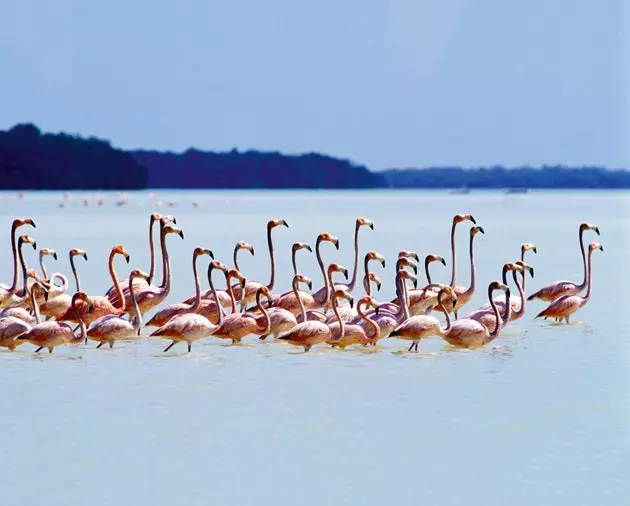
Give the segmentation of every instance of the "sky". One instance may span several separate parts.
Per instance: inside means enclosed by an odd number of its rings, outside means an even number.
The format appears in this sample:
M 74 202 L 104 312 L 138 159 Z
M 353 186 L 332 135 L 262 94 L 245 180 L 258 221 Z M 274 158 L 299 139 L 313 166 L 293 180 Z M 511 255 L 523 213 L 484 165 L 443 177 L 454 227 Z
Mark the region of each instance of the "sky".
M 103 3 L 78 0 L 0 0 L 0 128 L 6 129 L 19 122 L 33 122 L 46 131 L 75 133 L 110 139 L 115 146 L 180 151 L 192 147 L 211 150 L 258 149 L 297 153 L 314 151 L 350 159 L 374 169 L 397 167 L 567 164 L 630 167 L 628 85 L 630 74 L 629 44 L 623 28 L 630 25 L 630 15 L 622 0 L 583 2 L 572 0 L 533 0 L 513 2 L 502 0 L 229 0 L 178 0 L 109 0 Z

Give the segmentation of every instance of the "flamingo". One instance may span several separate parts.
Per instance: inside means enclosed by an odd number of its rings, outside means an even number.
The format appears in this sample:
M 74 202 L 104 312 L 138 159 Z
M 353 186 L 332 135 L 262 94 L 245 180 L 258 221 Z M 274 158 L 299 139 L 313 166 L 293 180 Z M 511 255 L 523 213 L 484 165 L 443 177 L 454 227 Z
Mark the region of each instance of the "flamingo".
M 400 310 L 402 306 L 401 301 L 399 294 L 398 285 L 399 280 L 398 275 L 404 267 L 411 267 L 414 272 L 414 274 L 417 273 L 417 265 L 405 256 L 400 255 L 396 263 L 396 289 L 397 297 L 390 302 L 387 302 L 379 304 L 379 310 L 384 310 L 393 313 L 395 313 Z M 416 280 L 416 284 L 413 285 L 417 287 L 417 277 Z
M 36 280 L 30 288 L 30 297 L 34 312 L 34 317 L 33 322 L 28 322 L 21 318 L 10 315 L 0 316 L 0 347 L 4 347 L 9 348 L 12 352 L 18 346 L 24 342 L 17 339 L 30 330 L 33 323 L 37 324 L 41 323 L 40 315 L 34 293 L 33 285 L 38 284 L 46 297 L 47 289 L 41 282 Z
M 11 228 L 11 244 L 13 259 L 13 280 L 10 286 L 3 283 L 0 286 L 0 308 L 10 304 L 11 304 L 13 294 L 17 291 L 19 282 L 18 259 L 17 232 L 18 228 L 28 225 L 36 228 L 35 224 L 31 218 L 17 218 L 13 220 Z
M 451 244 L 451 280 L 449 284 L 454 289 L 456 285 L 456 242 L 455 240 L 456 226 L 461 223 L 465 221 L 470 221 L 476 225 L 476 221 L 472 215 L 468 214 L 464 215 L 463 214 L 459 214 L 454 216 L 452 223 L 451 234 L 450 238 Z
M 57 321 L 46 321 L 34 326 L 27 332 L 18 337 L 17 340 L 28 342 L 38 347 L 36 353 L 45 347 L 52 353 L 55 347 L 64 344 L 78 344 L 84 341 L 86 337 L 86 328 L 85 323 L 82 318 L 82 311 L 77 310 L 77 304 L 80 300 L 87 309 L 87 313 L 91 312 L 94 308 L 94 304 L 85 292 L 81 291 L 74 294 L 72 298 L 71 307 L 75 313 L 75 320 L 78 321 L 81 335 L 76 337 L 72 328 L 68 323 Z
M 40 305 L 40 313 L 51 318 L 56 318 L 68 310 L 71 305 L 71 296 L 66 293 L 61 293 L 53 297 L 49 293 L 47 301 Z M 87 262 L 87 254 L 84 250 L 73 248 L 69 252 L 69 260 L 75 281 L 76 287 L 76 292 L 81 291 L 79 278 L 74 261 L 74 256 L 82 256 Z
M 225 318 L 222 325 L 213 334 L 214 337 L 231 340 L 233 344 L 240 343 L 243 337 L 252 334 L 261 336 L 269 333 L 271 328 L 271 322 L 270 317 L 260 300 L 263 294 L 271 302 L 271 293 L 269 288 L 265 286 L 260 286 L 257 291 L 256 296 L 256 302 L 258 310 L 262 313 L 264 322 L 261 326 L 253 315 L 246 313 L 232 313 Z
M 582 223 L 579 227 L 579 240 L 583 263 L 583 269 L 584 273 L 583 282 L 579 285 L 570 281 L 557 281 L 547 285 L 531 295 L 526 299 L 529 301 L 536 299 L 547 301 L 552 301 L 566 295 L 576 295 L 581 292 L 586 288 L 588 271 L 586 256 L 583 240 L 583 235 L 585 231 L 594 231 L 600 236 L 599 228 L 595 225 L 587 223 Z
M 38 277 L 34 270 L 28 269 L 24 258 L 23 249 L 23 244 L 28 244 L 32 245 L 33 249 L 36 249 L 36 241 L 31 237 L 27 235 L 21 235 L 18 240 L 18 252 L 23 278 L 23 287 L 20 289 L 14 290 L 11 286 L 10 291 L 0 303 L 0 308 L 5 307 L 13 307 L 21 305 L 29 296 L 27 281 L 29 276 L 38 279 Z
M 473 244 L 475 236 L 479 233 L 485 234 L 483 227 L 475 226 L 470 228 L 469 254 L 470 256 L 470 267 L 471 271 L 470 278 L 470 285 L 468 288 L 458 285 L 450 285 L 454 290 L 457 297 L 457 303 L 452 310 L 457 320 L 458 310 L 468 302 L 472 298 L 475 288 L 475 281 L 476 279 L 475 272 L 474 249 Z
M 599 243 L 593 242 L 589 245 L 588 262 L 587 292 L 584 297 L 577 295 L 565 295 L 556 299 L 537 315 L 536 318 L 543 317 L 552 317 L 561 322 L 564 319 L 569 324 L 569 317 L 576 312 L 590 300 L 592 289 L 592 281 L 591 264 L 592 254 L 594 250 L 601 250 L 603 253 L 603 246 Z
M 142 321 L 141 317 L 135 319 L 133 324 L 129 321 L 117 315 L 110 314 L 100 318 L 92 323 L 87 331 L 87 339 L 93 340 L 100 343 L 95 348 L 99 348 L 108 342 L 110 348 L 113 348 L 115 340 L 126 339 L 140 335 L 142 325 Z M 130 295 L 137 314 L 139 314 L 135 293 L 139 285 L 133 283 L 138 276 L 148 281 L 150 275 L 138 269 L 133 269 L 129 277 L 129 285 L 131 289 Z
M 329 304 L 330 296 L 332 288 L 329 284 L 323 261 L 321 257 L 320 247 L 322 242 L 331 242 L 338 251 L 339 249 L 339 239 L 335 236 L 325 232 L 317 236 L 315 251 L 316 249 L 316 256 L 324 281 L 324 286 L 312 294 L 315 304 L 315 308 L 325 308 Z M 300 304 L 300 312 L 302 305 L 304 304 Z M 297 292 L 294 291 L 297 297 Z
M 359 256 L 359 231 L 362 226 L 366 226 L 373 230 L 374 230 L 374 225 L 372 221 L 363 217 L 359 217 L 355 222 L 354 245 L 354 262 L 352 278 L 349 282 L 336 284 L 334 289 L 340 289 L 352 292 L 356 284 L 358 278 Z M 382 261 L 384 266 L 384 258 Z
M 164 216 L 161 221 L 160 241 L 163 259 L 163 280 L 161 286 L 149 285 L 145 287 L 140 287 L 140 290 L 135 293 L 142 316 L 167 298 L 170 292 L 172 279 L 170 267 L 170 261 L 168 251 L 166 247 L 166 237 L 170 234 L 177 234 L 183 239 L 184 235 L 182 230 L 170 224 L 164 224 Z M 134 308 L 134 315 L 130 314 L 131 317 L 136 317 Z
M 115 307 L 106 296 L 95 296 L 91 297 L 92 305 L 92 309 L 89 309 L 89 305 L 82 302 L 73 305 L 65 312 L 57 317 L 57 321 L 66 321 L 77 322 L 77 314 L 81 315 L 81 321 L 88 324 L 93 322 L 106 315 L 114 315 L 121 316 L 125 311 L 125 299 L 122 293 L 114 266 L 114 260 L 116 255 L 122 255 L 129 264 L 129 254 L 122 244 L 117 244 L 112 249 L 109 256 L 108 266 L 110 275 L 119 293 L 120 307 Z
M 427 314 L 436 306 L 438 293 L 443 285 L 432 283 L 429 269 L 429 265 L 434 262 L 441 262 L 444 266 L 447 263 L 441 255 L 430 254 L 425 257 L 425 273 L 427 278 L 428 284 L 421 288 L 417 288 L 407 291 L 408 304 L 410 315 L 414 316 L 423 314 Z M 401 304 L 398 297 L 392 302 L 398 305 Z
M 164 350 L 165 353 L 178 342 L 185 341 L 188 346 L 188 352 L 191 352 L 192 342 L 198 339 L 211 336 L 216 330 L 220 328 L 223 322 L 223 310 L 218 310 L 218 324 L 211 323 L 206 317 L 199 314 L 193 313 L 180 314 L 170 319 L 167 323 L 150 334 L 150 337 L 157 336 L 173 340 Z M 209 273 L 214 269 L 220 269 L 225 272 L 227 269 L 223 264 L 217 261 L 211 261 L 209 268 Z M 208 276 L 210 288 L 214 294 L 215 301 L 217 299 L 215 287 L 211 275 Z
M 212 287 L 211 276 L 214 268 L 219 268 L 224 272 L 226 279 L 226 293 L 230 302 L 228 306 L 232 308 L 232 313 L 236 312 L 236 303 L 232 293 L 230 296 L 231 279 L 233 278 L 239 280 L 242 286 L 247 281 L 237 269 L 227 270 L 227 267 L 222 264 L 223 268 L 217 267 L 212 267 L 212 262 L 208 269 L 207 275 L 210 286 Z M 219 307 L 215 301 L 214 294 L 206 298 L 202 298 L 199 306 L 195 312 L 209 319 L 210 321 L 214 322 L 218 319 Z M 220 293 L 217 289 L 217 294 L 220 301 L 221 299 Z M 222 312 L 225 305 L 221 304 Z
M 405 310 L 405 317 L 402 323 L 391 332 L 388 336 L 412 341 L 408 351 L 415 350 L 417 353 L 420 340 L 434 335 L 443 336 L 449 332 L 451 327 L 451 323 L 448 311 L 445 306 L 445 297 L 449 298 L 453 306 L 456 304 L 457 298 L 453 289 L 449 286 L 443 286 L 439 291 L 437 296 L 438 306 L 445 315 L 446 321 L 446 326 L 442 328 L 440 322 L 434 317 L 430 315 L 423 315 L 409 316 L 409 308 L 403 293 L 403 306 Z
M 266 286 L 271 293 L 275 284 L 275 272 L 276 268 L 275 263 L 275 258 L 272 240 L 272 230 L 279 226 L 290 227 L 285 220 L 270 220 L 267 224 L 267 241 L 271 267 L 270 281 Z M 243 298 L 240 292 L 241 288 L 238 284 L 233 287 L 235 297 L 241 301 L 241 311 L 245 308 L 247 304 L 251 303 L 256 296 L 258 288 L 264 286 L 259 282 L 247 280 L 245 287 L 245 295 Z
M 334 347 L 338 347 L 344 349 L 348 346 L 355 344 L 360 344 L 364 345 L 374 342 L 378 337 L 380 333 L 379 329 L 375 322 L 365 315 L 358 303 L 357 306 L 357 312 L 360 318 L 366 321 L 367 325 L 371 327 L 371 334 L 369 339 L 364 328 L 360 324 L 345 322 L 337 312 L 337 321 L 329 324 L 331 332 L 331 337 L 326 342 Z M 338 308 L 338 298 L 344 298 L 349 301 L 352 307 L 353 299 L 349 292 L 342 290 L 336 290 L 334 295 L 335 299 L 333 303 L 333 312 Z M 378 307 L 375 301 L 370 297 L 365 297 L 360 300 L 361 306 L 366 305 L 370 305 L 374 307 Z
M 290 290 L 281 294 L 272 294 L 273 306 L 287 310 L 295 316 L 299 315 L 299 305 L 292 290 Z M 292 259 L 293 275 L 298 274 L 296 260 L 297 252 L 303 249 L 305 249 L 312 253 L 312 247 L 307 243 L 301 242 L 297 242 L 292 245 Z M 312 295 L 306 291 L 300 290 L 298 293 L 306 309 L 314 309 L 316 305 Z
M 496 290 L 503 290 L 506 295 L 506 300 L 510 299 L 510 290 L 508 286 L 497 281 L 492 281 L 488 287 L 488 298 L 491 304 L 494 315 L 494 330 L 490 331 L 487 327 L 478 321 L 466 318 L 452 322 L 451 326 L 448 332 L 441 336 L 443 339 L 453 346 L 465 348 L 475 348 L 485 346 L 497 338 L 503 326 L 503 320 L 509 320 L 510 305 L 506 304 L 506 315 L 502 319 L 493 298 L 493 292 Z
M 299 283 L 305 283 L 311 286 L 311 280 L 301 274 L 297 274 L 293 278 L 292 286 L 301 309 L 301 318 L 299 323 L 286 333 L 278 336 L 277 340 L 283 341 L 293 345 L 304 347 L 304 352 L 308 352 L 314 345 L 326 342 L 331 337 L 331 331 L 328 325 L 320 321 L 311 320 L 307 320 L 305 310 L 301 300 L 298 295 L 298 287 Z
M 149 240 L 150 262 L 149 278 L 145 279 L 141 276 L 136 277 L 136 281 L 140 286 L 145 287 L 150 286 L 155 275 L 155 253 L 153 228 L 156 221 L 159 222 L 161 227 L 169 223 L 176 225 L 177 222 L 174 216 L 167 215 L 163 216 L 158 213 L 153 213 L 150 215 L 149 228 Z M 111 286 L 105 294 L 105 295 L 114 306 L 120 303 L 115 286 Z M 127 305 L 130 304 L 129 278 L 118 281 L 125 296 Z
M 200 285 L 197 267 L 197 261 L 200 256 L 207 255 L 214 259 L 214 255 L 212 251 L 205 248 L 198 247 L 194 249 L 192 258 L 193 273 L 196 295 L 192 304 L 186 303 L 180 303 L 172 304 L 158 311 L 145 325 L 150 326 L 161 327 L 175 315 L 189 313 L 189 312 L 196 313 L 201 303 L 201 294 Z
M 363 276 L 363 284 L 366 297 L 367 296 L 371 296 L 371 283 L 375 284 L 377 288 L 377 291 L 380 291 L 382 284 L 381 279 L 373 272 L 368 272 L 367 276 Z

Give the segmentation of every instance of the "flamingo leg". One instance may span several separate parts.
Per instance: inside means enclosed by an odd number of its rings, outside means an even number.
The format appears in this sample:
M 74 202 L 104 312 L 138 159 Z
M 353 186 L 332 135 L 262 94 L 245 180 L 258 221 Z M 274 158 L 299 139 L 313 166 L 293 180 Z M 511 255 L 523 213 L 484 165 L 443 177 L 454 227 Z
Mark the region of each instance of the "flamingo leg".
M 307 352 L 311 349 L 311 345 L 304 345 L 304 351 Z
M 270 334 L 263 334 L 265 335 L 261 335 L 259 338 L 259 340 L 265 340 L 268 336 Z
M 458 310 L 454 311 L 455 320 L 459 319 L 458 318 L 458 311 L 456 311 Z
M 189 353 L 191 352 L 191 348 L 192 344 L 191 342 L 186 343 L 188 344 L 187 348 Z
M 44 347 L 45 346 L 42 346 L 38 347 L 35 351 L 35 353 L 37 353 L 43 349 Z
M 415 343 L 413 341 L 408 349 L 408 352 L 411 352 L 413 348 Z
M 162 351 L 165 352 L 166 352 L 170 350 L 174 345 L 178 341 L 173 341 Z
M 49 346 L 48 349 L 50 354 L 51 353 L 52 355 L 54 347 L 53 346 Z
M 110 349 L 113 348 L 114 344 L 114 341 L 113 340 L 109 342 L 109 345 Z
M 96 347 L 96 349 L 98 349 L 102 347 L 104 343 L 103 341 L 99 343 Z

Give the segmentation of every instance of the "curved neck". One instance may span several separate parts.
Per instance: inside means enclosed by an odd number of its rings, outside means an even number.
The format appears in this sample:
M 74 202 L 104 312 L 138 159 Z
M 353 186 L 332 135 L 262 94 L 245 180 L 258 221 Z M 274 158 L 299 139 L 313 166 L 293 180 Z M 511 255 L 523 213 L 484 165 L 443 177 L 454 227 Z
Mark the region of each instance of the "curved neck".
M 451 233 L 451 251 L 452 255 L 451 262 L 452 260 L 451 267 L 451 272 L 452 270 L 451 277 L 450 286 L 454 288 L 456 281 L 456 255 L 455 234 L 457 222 L 453 221 Z
M 81 291 L 80 286 L 80 282 L 79 278 L 74 261 L 74 254 L 73 256 L 70 252 L 69 259 L 70 263 L 74 278 L 75 278 L 76 288 L 76 292 Z
M 260 327 L 257 319 L 256 324 L 258 332 L 263 335 L 269 333 L 271 326 L 271 321 L 269 315 L 267 311 L 263 306 L 260 299 L 262 294 L 259 292 L 257 294 L 256 301 L 259 311 L 261 311 L 264 318 L 264 324 Z
M 428 284 L 432 284 L 432 282 L 429 270 L 430 261 L 427 257 L 427 259 L 425 259 L 425 273 L 427 280 Z
M 18 262 L 18 251 L 16 239 L 18 225 L 14 224 L 11 231 L 11 243 L 13 258 L 13 279 L 11 287 L 9 293 L 12 294 L 17 290 L 17 286 L 19 281 Z
M 27 280 L 27 267 L 26 262 L 24 256 L 23 249 L 24 243 L 22 243 L 18 249 L 19 251 L 19 259 L 21 266 L 22 273 L 23 279 L 23 286 L 24 294 L 26 297 L 28 293 Z
M 44 256 L 43 250 L 40 250 L 39 257 L 39 261 L 42 274 L 43 278 L 41 279 L 47 280 L 48 278 L 48 274 L 43 261 L 45 254 Z
M 402 311 L 403 321 L 409 319 L 410 315 L 409 311 L 408 298 L 407 284 L 403 278 L 399 277 L 398 281 L 399 285 L 400 293 L 399 297 L 401 301 L 401 305 Z
M 438 297 L 438 304 L 440 309 L 443 313 L 445 316 L 446 323 L 445 327 L 440 327 L 440 332 L 442 336 L 448 334 L 451 329 L 451 321 L 449 312 L 444 305 L 443 300 L 442 302 L 441 297 Z
M 500 331 L 503 326 L 503 320 L 500 316 L 498 308 L 492 296 L 492 290 L 489 286 L 488 293 L 488 297 L 493 311 L 495 316 L 495 327 L 493 331 L 489 333 L 489 341 L 497 337 Z M 509 316 L 510 312 L 510 307 L 509 301 L 506 296 L 506 316 L 510 317 Z
M 316 244 L 316 257 L 324 280 L 325 296 L 324 301 L 328 301 L 330 297 L 330 288 L 329 284 L 328 279 L 321 255 L 320 248 L 321 242 L 319 237 Z
M 109 258 L 109 270 L 117 296 L 120 302 L 120 306 L 119 310 L 124 312 L 125 308 L 125 297 L 123 291 L 121 287 L 114 267 L 114 260 L 116 253 L 111 251 Z
M 164 231 L 164 225 L 161 224 L 160 235 L 160 244 L 162 256 L 163 265 L 162 266 L 162 283 L 159 287 L 164 290 L 168 289 L 170 292 L 170 261 L 166 244 L 166 235 L 167 235 Z
M 513 280 L 517 288 L 519 294 L 520 300 L 520 308 L 517 310 L 512 312 L 514 317 L 517 318 L 521 317 L 524 313 L 525 309 L 526 300 L 523 287 L 519 281 L 517 272 L 513 270 Z M 510 315 L 506 314 L 505 319 L 506 323 L 508 320 Z M 506 299 L 506 304 L 511 307 L 510 301 Z
M 471 271 L 470 278 L 470 287 L 465 291 L 466 295 L 473 295 L 475 288 L 475 283 L 476 279 L 475 272 L 474 248 L 474 235 L 471 235 L 469 244 L 470 266 Z
M 272 240 L 272 232 L 273 228 L 269 227 L 267 231 L 267 240 L 271 266 L 270 281 L 267 287 L 270 291 L 273 289 L 275 282 L 275 258 Z
M 83 340 L 87 339 L 87 332 L 85 324 L 81 317 L 80 313 L 77 309 L 76 307 L 77 297 L 73 297 L 71 305 L 76 318 L 79 324 L 80 329 L 81 339 Z
M 231 278 L 236 276 L 228 275 L 227 280 L 227 291 L 230 298 L 231 304 L 231 309 L 232 313 L 236 313 L 236 302 L 231 282 Z M 244 287 L 241 286 L 241 291 L 244 292 Z M 218 305 L 219 301 L 219 300 L 215 298 L 215 299 Z
M 357 281 L 358 275 L 359 251 L 359 233 L 360 227 L 358 223 L 355 228 L 354 241 L 355 256 L 354 257 L 353 273 L 351 281 L 347 285 L 349 291 L 353 291 Z
M 132 275 L 129 280 L 129 287 L 131 299 L 134 309 L 136 317 L 132 319 L 133 325 L 135 330 L 137 330 L 137 335 L 139 336 L 143 325 L 142 316 L 138 303 L 135 291 L 137 287 L 135 287 L 133 283 L 135 276 Z
M 155 250 L 154 245 L 153 230 L 154 224 L 156 220 L 152 216 L 150 220 L 149 233 L 150 264 L 149 277 L 147 281 L 149 285 L 151 284 L 155 274 Z
M 340 327 L 340 333 L 338 339 L 342 339 L 344 337 L 345 331 L 345 323 L 341 317 L 338 311 L 338 301 L 337 297 L 333 294 L 332 307 L 334 313 L 336 317 Z
M 233 254 L 233 260 L 234 268 L 239 271 L 240 271 L 240 268 L 238 262 L 238 254 L 239 248 L 238 244 L 237 244 L 234 249 Z
M 43 292 L 45 289 L 42 284 L 37 281 L 30 287 L 30 300 L 36 322 L 36 324 L 41 324 L 41 317 L 38 304 L 36 298 L 34 287 L 38 285 Z
M 190 312 L 196 313 L 201 303 L 201 292 L 199 276 L 198 277 L 197 262 L 198 257 L 196 254 L 193 258 L 193 272 L 195 287 L 195 298 L 194 302 L 190 307 Z
M 581 253 L 583 261 L 583 281 L 578 288 L 580 292 L 586 287 L 587 283 L 587 278 L 589 270 L 589 265 L 588 267 L 587 262 L 586 255 L 583 240 L 583 234 L 584 230 L 580 228 L 579 235 L 579 240 Z M 589 254 L 590 257 L 590 251 Z
M 365 293 L 367 296 L 371 296 L 371 285 L 370 281 L 369 276 L 367 273 L 363 278 L 363 285 Z
M 55 278 L 61 281 L 61 285 L 59 285 L 59 288 L 60 292 L 66 292 L 68 288 L 68 280 L 66 276 L 60 273 L 56 272 L 51 275 L 50 279 L 51 287 L 54 282 Z
M 208 279 L 211 291 L 213 295 L 215 303 L 216 303 L 218 312 L 218 318 L 217 325 L 221 326 L 223 322 L 223 317 L 224 315 L 223 308 L 219 300 L 216 288 L 213 282 L 212 275 L 213 267 L 211 263 L 208 272 Z M 228 288 L 230 285 L 229 278 L 226 275 L 226 280 Z
M 330 288 L 330 295 L 328 300 L 330 300 L 331 304 L 336 304 L 336 302 L 331 299 L 336 299 L 335 294 L 334 286 L 335 286 L 333 281 L 332 278 L 332 273 L 334 272 L 329 269 L 327 273 L 327 279 L 328 285 Z
M 588 301 L 590 299 L 592 286 L 592 281 L 591 262 L 592 254 L 594 250 L 589 250 L 588 259 L 588 268 L 587 287 L 587 291 L 585 295 L 582 299 L 583 299 L 584 303 Z
M 299 282 L 295 279 L 294 279 L 292 284 L 293 292 L 298 302 L 301 316 L 302 317 L 301 322 L 305 322 L 306 320 L 306 313 L 304 305 L 302 300 L 299 294 L 298 283 Z
M 298 249 L 296 248 L 295 247 L 292 251 L 292 261 L 293 273 L 294 277 L 298 273 L 297 270 L 296 257 Z
M 360 302 L 357 306 L 357 312 L 360 318 L 367 322 L 370 326 L 372 330 L 368 339 L 372 340 L 376 338 L 376 337 L 380 335 L 380 327 L 376 323 L 376 322 L 369 317 L 363 312 L 362 308 L 368 304 L 366 303 L 361 304 Z

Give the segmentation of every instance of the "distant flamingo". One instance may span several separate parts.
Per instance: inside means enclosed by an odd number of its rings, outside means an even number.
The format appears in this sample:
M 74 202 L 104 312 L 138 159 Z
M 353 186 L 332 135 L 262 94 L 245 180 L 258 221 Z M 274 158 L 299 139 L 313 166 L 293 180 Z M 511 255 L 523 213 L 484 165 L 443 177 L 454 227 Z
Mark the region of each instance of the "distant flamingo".
M 469 214 L 465 215 L 459 214 L 454 216 L 452 223 L 450 242 L 451 240 L 451 280 L 449 284 L 454 289 L 456 285 L 456 243 L 455 239 L 456 227 L 459 223 L 466 221 L 470 221 L 474 224 L 476 224 L 476 221 L 472 215 Z
M 95 296 L 91 297 L 91 306 L 81 301 L 73 305 L 64 313 L 57 317 L 57 321 L 66 321 L 77 322 L 77 314 L 79 314 L 83 323 L 91 323 L 106 315 L 122 315 L 125 311 L 125 301 L 118 280 L 114 266 L 114 260 L 116 255 L 122 255 L 128 264 L 129 260 L 129 254 L 122 244 L 117 244 L 112 249 L 109 256 L 108 266 L 111 278 L 119 293 L 118 300 L 122 301 L 120 307 L 114 307 L 107 297 L 103 296 Z
M 18 338 L 30 330 L 32 324 L 37 324 L 41 323 L 40 315 L 32 286 L 36 284 L 40 286 L 43 293 L 45 294 L 47 290 L 41 282 L 35 281 L 30 288 L 30 297 L 34 312 L 34 318 L 32 322 L 28 322 L 21 318 L 14 316 L 8 315 L 0 317 L 0 347 L 6 347 L 13 351 L 18 345 L 25 343 Z
M 192 263 L 193 276 L 196 295 L 192 304 L 186 303 L 176 303 L 165 307 L 156 313 L 145 325 L 150 326 L 160 327 L 167 323 L 173 317 L 179 314 L 192 313 L 196 313 L 201 303 L 201 293 L 197 265 L 198 258 L 203 255 L 207 255 L 214 259 L 214 255 L 212 251 L 206 248 L 196 247 L 193 252 Z
M 52 318 L 56 318 L 61 315 L 69 309 L 71 305 L 71 296 L 66 293 L 62 293 L 51 297 L 50 292 L 48 295 L 48 300 L 40 305 L 40 311 L 42 314 Z M 69 260 L 75 281 L 76 287 L 76 292 L 81 291 L 79 278 L 74 261 L 74 256 L 82 256 L 87 262 L 87 253 L 83 250 L 72 248 L 69 252 Z
M 371 295 L 370 280 L 379 279 L 379 282 L 375 284 L 377 284 L 378 290 L 380 290 L 381 283 L 379 278 L 374 274 L 369 272 L 369 261 L 378 261 L 384 269 L 386 265 L 385 259 L 382 255 L 375 251 L 369 251 L 364 258 L 364 262 L 363 266 L 364 268 L 363 285 L 366 295 Z
M 191 350 L 192 342 L 198 339 L 211 336 L 216 330 L 220 328 L 223 322 L 223 312 L 221 309 L 218 313 L 218 321 L 215 325 L 205 317 L 195 313 L 180 314 L 171 319 L 163 326 L 155 330 L 150 336 L 158 336 L 173 340 L 164 350 L 165 353 L 178 342 L 183 341 L 187 343 L 189 353 Z M 213 269 L 217 268 L 224 271 L 228 269 L 221 263 L 217 261 L 211 261 L 209 268 L 210 274 Z M 211 275 L 208 275 L 210 286 L 216 301 L 216 290 Z
M 11 285 L 0 284 L 0 308 L 11 304 L 11 297 L 17 290 L 19 281 L 18 258 L 17 233 L 17 229 L 23 226 L 29 225 L 35 228 L 35 225 L 32 219 L 28 218 L 18 218 L 13 221 L 11 228 L 11 246 L 13 258 L 13 280 Z
M 17 249 L 23 278 L 23 287 L 15 290 L 11 287 L 7 292 L 5 297 L 0 303 L 0 308 L 5 307 L 12 307 L 21 305 L 24 301 L 28 299 L 29 295 L 27 283 L 29 271 L 34 279 L 39 279 L 34 270 L 28 269 L 24 258 L 23 249 L 23 244 L 28 244 L 32 245 L 33 249 L 36 249 L 36 243 L 34 239 L 26 234 L 19 237 Z
M 406 258 L 413 259 L 417 262 L 419 262 L 419 257 L 417 253 L 413 251 L 405 250 L 401 250 L 399 253 L 398 258 L 402 258 L 402 257 Z
M 470 229 L 469 251 L 470 259 L 470 285 L 468 288 L 459 285 L 451 286 L 454 290 L 457 297 L 457 303 L 452 311 L 457 319 L 459 309 L 465 305 L 472 297 L 474 293 L 476 277 L 475 273 L 474 248 L 473 244 L 475 236 L 479 233 L 485 233 L 482 227 L 475 226 Z
M 583 267 L 584 273 L 583 282 L 579 285 L 573 282 L 567 281 L 557 281 L 547 285 L 531 295 L 526 299 L 529 301 L 536 299 L 547 301 L 552 301 L 560 297 L 567 295 L 576 295 L 581 292 L 586 288 L 588 271 L 586 256 L 583 240 L 583 233 L 588 230 L 593 231 L 600 235 L 599 228 L 595 225 L 583 223 L 579 227 L 579 240 L 583 263 Z
M 314 345 L 326 342 L 330 338 L 331 334 L 329 326 L 320 321 L 314 321 L 306 320 L 306 312 L 298 295 L 299 283 L 306 283 L 311 285 L 311 280 L 298 273 L 293 279 L 292 285 L 298 301 L 301 307 L 300 323 L 295 326 L 288 332 L 279 336 L 277 339 L 288 343 L 294 345 L 303 347 L 305 352 L 308 352 Z
M 453 346 L 467 348 L 473 348 L 485 346 L 497 338 L 503 326 L 503 320 L 493 299 L 493 292 L 496 290 L 503 290 L 506 294 L 506 299 L 509 300 L 510 294 L 510 289 L 505 285 L 497 281 L 492 281 L 488 287 L 488 298 L 491 304 L 496 324 L 493 331 L 479 322 L 471 319 L 461 319 L 451 323 L 451 327 L 447 333 L 441 337 L 446 341 Z M 510 304 L 506 305 L 507 316 L 504 319 L 509 320 Z
M 99 348 L 108 342 L 110 348 L 112 348 L 116 340 L 126 339 L 140 335 L 142 324 L 142 318 L 136 318 L 134 324 L 118 315 L 111 314 L 102 317 L 92 323 L 87 331 L 87 338 L 100 343 L 95 348 Z M 139 314 L 139 310 L 137 306 L 137 300 L 134 293 L 139 287 L 134 282 L 136 277 L 141 277 L 148 280 L 150 275 L 138 269 L 133 269 L 129 277 L 129 285 L 131 289 L 130 295 L 137 314 Z
M 405 296 L 403 295 L 405 312 L 405 317 L 400 325 L 391 332 L 389 336 L 412 341 L 408 351 L 415 350 L 417 353 L 420 340 L 434 335 L 443 336 L 447 334 L 451 327 L 451 323 L 449 313 L 445 306 L 445 299 L 449 300 L 453 307 L 456 303 L 457 299 L 454 290 L 449 286 L 444 286 L 439 290 L 437 298 L 438 305 L 445 315 L 446 321 L 446 325 L 443 329 L 440 323 L 435 317 L 428 315 L 423 315 L 409 316 L 409 311 Z
M 51 321 L 43 322 L 33 327 L 26 333 L 16 338 L 22 341 L 29 342 L 38 347 L 35 352 L 38 352 L 46 346 L 51 354 L 55 347 L 64 344 L 78 344 L 84 341 L 86 337 L 86 328 L 85 323 L 82 319 L 81 311 L 77 310 L 77 302 L 82 301 L 86 306 L 88 314 L 95 307 L 92 301 L 85 292 L 80 291 L 74 294 L 72 299 L 71 306 L 75 313 L 75 321 L 78 321 L 81 335 L 76 337 L 72 328 L 68 323 L 56 321 Z
M 260 286 L 256 294 L 256 302 L 258 310 L 262 313 L 264 322 L 261 326 L 253 315 L 246 313 L 234 313 L 225 318 L 221 327 L 213 333 L 214 337 L 231 340 L 233 344 L 240 343 L 243 337 L 254 334 L 260 336 L 268 334 L 271 328 L 271 323 L 269 315 L 260 300 L 263 295 L 271 301 L 271 294 L 269 289 L 265 286 Z
M 352 279 L 346 283 L 339 283 L 334 289 L 342 289 L 351 292 L 354 290 L 358 278 L 359 258 L 359 231 L 362 226 L 366 226 L 373 230 L 374 230 L 374 225 L 372 221 L 363 217 L 359 217 L 356 221 L 355 225 L 354 242 L 354 261 Z
M 327 309 L 330 304 L 330 299 L 332 288 L 329 284 L 328 279 L 322 258 L 321 257 L 320 246 L 322 242 L 331 242 L 338 251 L 339 249 L 339 238 L 330 234 L 326 232 L 319 234 L 317 239 L 315 248 L 317 261 L 321 271 L 324 281 L 324 286 L 312 294 L 315 304 L 315 308 L 320 308 Z
M 588 262 L 587 291 L 584 297 L 577 295 L 564 295 L 555 300 L 546 308 L 537 315 L 536 318 L 543 317 L 552 317 L 562 322 L 563 318 L 569 324 L 569 317 L 576 312 L 590 300 L 592 289 L 591 257 L 594 250 L 598 249 L 603 252 L 603 246 L 597 242 L 593 242 L 589 245 Z

